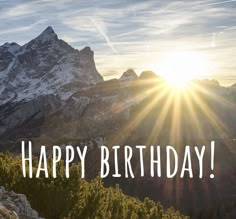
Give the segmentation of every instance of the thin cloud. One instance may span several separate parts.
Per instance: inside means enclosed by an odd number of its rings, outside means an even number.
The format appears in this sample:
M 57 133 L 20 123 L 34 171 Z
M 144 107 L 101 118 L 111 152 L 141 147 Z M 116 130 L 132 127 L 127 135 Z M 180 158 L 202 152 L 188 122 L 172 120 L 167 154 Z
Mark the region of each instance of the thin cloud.
M 33 23 L 30 25 L 18 27 L 13 28 L 4 30 L 0 32 L 0 35 L 17 34 L 18 32 L 18 34 L 23 32 L 31 30 L 33 27 L 39 24 L 45 23 L 47 20 L 48 19 L 43 19 L 38 21 L 34 23 Z
M 232 55 L 236 50 L 236 43 L 235 38 L 236 30 L 235 26 L 236 18 L 236 0 L 215 1 L 209 0 L 185 1 L 156 0 L 148 1 L 133 1 L 129 0 L 113 1 L 90 1 L 60 0 L 56 2 L 52 0 L 34 1 L 21 0 L 20 3 L 8 1 L 1 5 L 0 12 L 0 18 L 2 18 L 0 25 L 0 45 L 9 40 L 27 42 L 36 36 L 48 25 L 53 26 L 59 37 L 69 43 L 74 47 L 79 49 L 89 44 L 95 52 L 95 60 L 100 72 L 104 74 L 113 70 L 119 75 L 126 69 L 132 66 L 141 71 L 143 69 L 148 68 L 159 59 L 165 51 L 173 49 L 200 51 L 209 54 L 209 58 L 216 62 L 222 63 L 217 72 L 233 71 L 233 66 L 236 70 L 236 63 Z M 230 65 L 230 70 L 226 67 Z
M 205 4 L 201 4 L 198 6 L 195 7 L 201 7 L 212 6 L 224 4 L 229 3 L 236 2 L 236 0 L 227 0 L 225 1 L 216 2 Z
M 93 19 L 92 18 L 90 19 L 93 24 L 97 30 L 104 38 L 109 46 L 113 51 L 114 53 L 118 54 L 118 53 L 114 47 L 108 36 L 99 24 L 100 23 L 98 23 Z

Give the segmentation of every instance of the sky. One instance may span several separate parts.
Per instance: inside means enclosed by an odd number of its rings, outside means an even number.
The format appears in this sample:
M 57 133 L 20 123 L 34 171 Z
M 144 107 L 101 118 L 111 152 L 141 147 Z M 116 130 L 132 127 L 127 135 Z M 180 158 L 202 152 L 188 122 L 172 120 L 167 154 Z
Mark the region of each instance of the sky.
M 86 46 L 90 46 L 95 53 L 95 61 L 99 72 L 107 79 L 118 77 L 128 68 L 132 68 L 139 74 L 145 70 L 154 70 L 159 75 L 161 60 L 174 52 L 194 51 L 207 61 L 207 70 L 200 77 L 218 79 L 222 85 L 229 85 L 236 82 L 236 0 L 217 0 L 176 1 L 164 0 L 142 1 L 126 0 L 116 1 L 112 0 L 108 1 L 87 0 L 36 0 L 32 1 L 26 0 L 0 0 L 0 46 L 6 42 L 16 42 L 21 45 L 26 43 L 37 36 L 49 25 L 53 27 L 59 38 L 63 39 L 71 45 L 79 50 Z

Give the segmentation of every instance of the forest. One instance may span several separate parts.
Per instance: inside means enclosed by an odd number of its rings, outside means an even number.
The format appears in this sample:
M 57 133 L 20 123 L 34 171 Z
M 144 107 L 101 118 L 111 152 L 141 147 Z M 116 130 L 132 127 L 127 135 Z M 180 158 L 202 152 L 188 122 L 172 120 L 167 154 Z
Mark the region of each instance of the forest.
M 21 167 L 22 162 L 20 157 L 15 157 L 9 153 L 0 153 L 0 186 L 4 186 L 8 190 L 12 190 L 15 192 L 25 194 L 34 209 L 38 212 L 40 216 L 49 219 L 95 219 L 111 218 L 114 219 L 138 219 L 188 219 L 189 217 L 183 215 L 172 207 L 164 209 L 161 204 L 153 201 L 148 198 L 141 200 L 124 194 L 117 183 L 114 187 L 104 187 L 103 182 L 99 177 L 89 181 L 81 178 L 80 168 L 79 165 L 71 165 L 70 170 L 70 179 L 66 178 L 64 171 L 64 164 L 62 161 L 58 163 L 58 173 L 57 178 L 53 178 L 52 171 L 49 171 L 49 178 L 42 177 L 38 178 L 34 177 L 33 178 L 23 177 Z M 33 161 L 33 166 L 37 166 L 38 159 L 34 156 Z M 52 169 L 52 160 L 48 160 L 48 168 Z M 37 171 L 37 169 L 33 167 L 33 172 Z

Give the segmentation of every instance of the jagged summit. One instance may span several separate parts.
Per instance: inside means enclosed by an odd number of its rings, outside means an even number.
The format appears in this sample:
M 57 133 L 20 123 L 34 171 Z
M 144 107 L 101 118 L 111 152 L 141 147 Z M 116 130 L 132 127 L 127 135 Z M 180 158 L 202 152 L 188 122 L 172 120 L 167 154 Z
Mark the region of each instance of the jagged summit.
M 15 43 L 7 43 L 0 47 L 0 100 L 5 100 L 14 99 L 18 101 L 22 99 L 31 99 L 43 95 L 51 94 L 66 98 L 74 92 L 79 91 L 82 87 L 95 84 L 104 80 L 97 70 L 94 59 L 94 54 L 90 47 L 86 47 L 80 51 L 72 47 L 64 41 L 59 38 L 50 25 L 38 36 L 21 47 Z
M 1 46 L 0 47 L 6 47 L 19 46 L 17 43 L 13 42 L 9 43 L 10 42 L 7 42 L 5 43 Z
M 40 34 L 55 34 L 55 33 L 54 29 L 50 26 L 49 26 Z
M 48 26 L 39 36 L 39 37 L 46 36 L 44 35 L 53 37 L 57 36 L 57 35 L 51 26 Z
M 80 52 L 86 53 L 90 53 L 93 52 L 89 46 L 87 46 L 83 48 Z
M 128 70 L 124 72 L 120 78 L 120 80 L 125 81 L 129 81 L 136 80 L 138 77 L 134 70 L 132 69 L 128 69 Z
M 80 55 L 88 57 L 93 57 L 94 53 L 91 49 L 91 48 L 87 46 L 85 47 L 81 50 L 80 51 Z
M 34 41 L 32 42 L 36 41 L 40 41 L 42 43 L 53 41 L 58 40 L 58 38 L 57 34 L 56 34 L 51 26 L 48 26 L 40 35 L 31 41 L 31 42 Z
M 160 79 L 160 77 L 152 71 L 144 71 L 140 74 L 139 78 L 142 79 Z
M 10 55 L 8 54 L 6 53 L 11 53 L 11 55 L 15 55 L 16 52 L 20 49 L 20 45 L 18 45 L 18 44 L 14 42 L 10 43 L 6 42 L 8 43 L 4 43 L 1 47 L 0 45 L 0 52 L 3 53 L 4 51 L 4 56 Z M 0 68 L 1 70 L 1 66 Z

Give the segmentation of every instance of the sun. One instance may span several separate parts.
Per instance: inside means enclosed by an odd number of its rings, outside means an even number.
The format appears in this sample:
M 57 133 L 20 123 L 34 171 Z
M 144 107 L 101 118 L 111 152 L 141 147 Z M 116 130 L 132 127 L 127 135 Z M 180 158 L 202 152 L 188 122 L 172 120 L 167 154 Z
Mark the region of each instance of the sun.
M 164 55 L 163 56 L 159 61 L 157 65 L 156 71 L 163 77 L 165 78 L 169 85 L 175 88 L 182 88 L 186 87 L 186 86 L 190 80 L 201 77 L 202 75 L 206 75 L 208 70 L 208 66 L 206 57 L 202 54 L 198 52 L 192 51 L 182 51 L 178 52 L 169 52 Z

